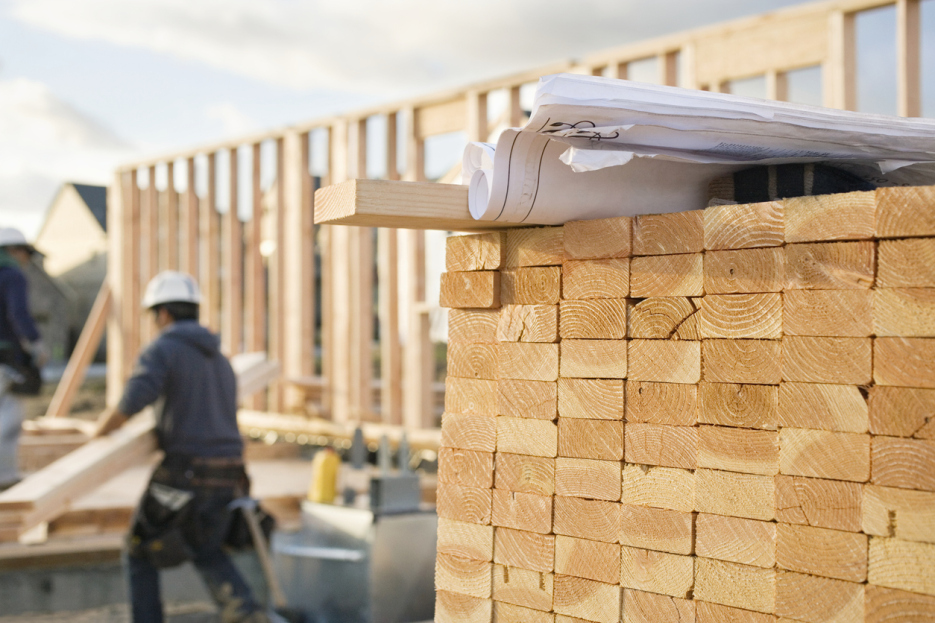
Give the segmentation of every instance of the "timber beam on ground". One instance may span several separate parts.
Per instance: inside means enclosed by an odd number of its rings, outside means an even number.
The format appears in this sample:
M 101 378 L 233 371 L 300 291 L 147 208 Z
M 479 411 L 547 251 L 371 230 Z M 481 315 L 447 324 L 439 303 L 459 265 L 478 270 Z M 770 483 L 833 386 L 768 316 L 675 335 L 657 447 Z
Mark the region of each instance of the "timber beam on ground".
M 56 568 L 73 564 L 88 565 L 111 563 L 118 563 L 125 541 L 125 534 L 96 535 L 80 539 L 71 539 L 35 545 L 25 545 L 17 543 L 11 543 L 0 546 L 0 571 L 19 571 L 27 569 L 48 568 Z
M 312 419 L 299 415 L 278 414 L 246 410 L 241 410 L 238 415 L 238 422 L 242 432 L 249 435 L 261 435 L 271 432 L 281 435 L 307 436 L 311 440 L 318 436 L 332 440 L 351 440 L 357 427 L 361 427 L 366 443 L 378 443 L 385 434 L 392 446 L 397 446 L 405 433 L 409 445 L 411 449 L 437 451 L 441 438 L 441 429 L 408 429 L 404 427 L 371 423 L 338 423 L 326 420 Z

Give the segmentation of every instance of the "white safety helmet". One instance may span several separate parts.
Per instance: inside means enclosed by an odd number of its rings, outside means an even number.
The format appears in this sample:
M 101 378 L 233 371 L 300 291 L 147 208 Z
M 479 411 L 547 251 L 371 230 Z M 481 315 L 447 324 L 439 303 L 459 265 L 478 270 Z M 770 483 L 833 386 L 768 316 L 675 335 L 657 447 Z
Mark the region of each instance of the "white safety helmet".
M 27 241 L 24 234 L 19 229 L 11 227 L 7 227 L 3 228 L 0 228 L 0 247 L 17 246 L 22 246 L 32 250 L 33 248 L 31 244 Z
M 167 270 L 156 275 L 148 284 L 143 298 L 142 305 L 146 310 L 161 304 L 173 302 L 180 302 L 196 304 L 201 304 L 201 295 L 198 285 L 190 275 L 180 272 Z

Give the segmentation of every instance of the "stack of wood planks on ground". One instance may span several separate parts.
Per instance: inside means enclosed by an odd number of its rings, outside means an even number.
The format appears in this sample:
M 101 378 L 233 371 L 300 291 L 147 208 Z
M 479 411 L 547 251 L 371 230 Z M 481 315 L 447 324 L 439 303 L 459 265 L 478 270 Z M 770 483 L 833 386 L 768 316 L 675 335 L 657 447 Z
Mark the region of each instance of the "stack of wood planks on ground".
M 436 623 L 575 623 L 935 621 L 935 243 L 935 186 L 801 198 L 660 215 L 566 223 L 562 226 L 449 238 L 440 302 L 451 310 L 447 392 L 439 459 Z
M 14 486 L 0 494 L 0 542 L 15 541 L 31 530 L 57 518 L 67 512 L 72 504 L 127 468 L 150 460 L 157 447 L 155 432 L 156 417 L 150 407 L 136 415 L 119 429 L 104 437 L 89 440 L 28 476 Z M 264 388 L 280 374 L 279 361 L 268 361 L 265 353 L 246 353 L 232 357 L 231 363 L 237 377 L 238 398 L 242 399 Z

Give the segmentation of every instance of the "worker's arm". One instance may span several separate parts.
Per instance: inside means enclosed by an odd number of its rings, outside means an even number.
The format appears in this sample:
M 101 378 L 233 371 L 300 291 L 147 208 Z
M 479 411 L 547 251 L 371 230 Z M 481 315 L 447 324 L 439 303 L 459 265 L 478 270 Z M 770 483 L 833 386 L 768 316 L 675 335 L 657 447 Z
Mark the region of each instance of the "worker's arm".
M 7 320 L 11 325 L 16 336 L 21 340 L 30 344 L 40 340 L 40 335 L 30 314 L 28 306 L 28 283 L 22 272 L 16 271 L 9 279 L 7 286 L 7 295 L 6 299 L 7 309 Z
M 102 412 L 96 423 L 97 427 L 93 437 L 101 437 L 119 428 L 128 420 L 128 416 L 115 407 L 111 407 Z
M 42 341 L 28 307 L 28 283 L 22 272 L 16 272 L 8 278 L 6 290 L 6 298 L 7 320 L 19 340 L 24 351 L 30 354 L 35 365 L 41 368 L 48 362 L 48 352 Z
M 104 411 L 98 419 L 97 424 L 96 436 L 103 436 L 122 426 L 130 417 L 156 401 L 163 392 L 168 369 L 163 356 L 159 349 L 151 346 L 144 351 L 137 360 L 132 376 L 127 382 L 121 399 L 117 405 Z

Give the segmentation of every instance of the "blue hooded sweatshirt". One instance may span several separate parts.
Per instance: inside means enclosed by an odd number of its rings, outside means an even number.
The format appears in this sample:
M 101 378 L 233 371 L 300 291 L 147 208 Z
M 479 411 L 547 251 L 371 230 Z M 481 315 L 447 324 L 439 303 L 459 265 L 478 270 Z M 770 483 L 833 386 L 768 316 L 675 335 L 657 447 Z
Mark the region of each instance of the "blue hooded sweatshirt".
M 233 457 L 242 455 L 243 445 L 236 421 L 237 405 L 236 377 L 227 359 L 219 350 L 219 338 L 192 319 L 172 323 L 140 355 L 118 407 L 123 414 L 131 415 L 156 402 L 156 430 L 160 447 L 169 455 L 183 455 L 193 457 Z
M 29 312 L 28 303 L 28 287 L 26 277 L 18 266 L 4 251 L 0 257 L 0 349 L 11 349 L 14 354 L 14 360 L 21 363 L 23 355 L 22 341 L 33 342 L 40 339 L 40 335 Z

